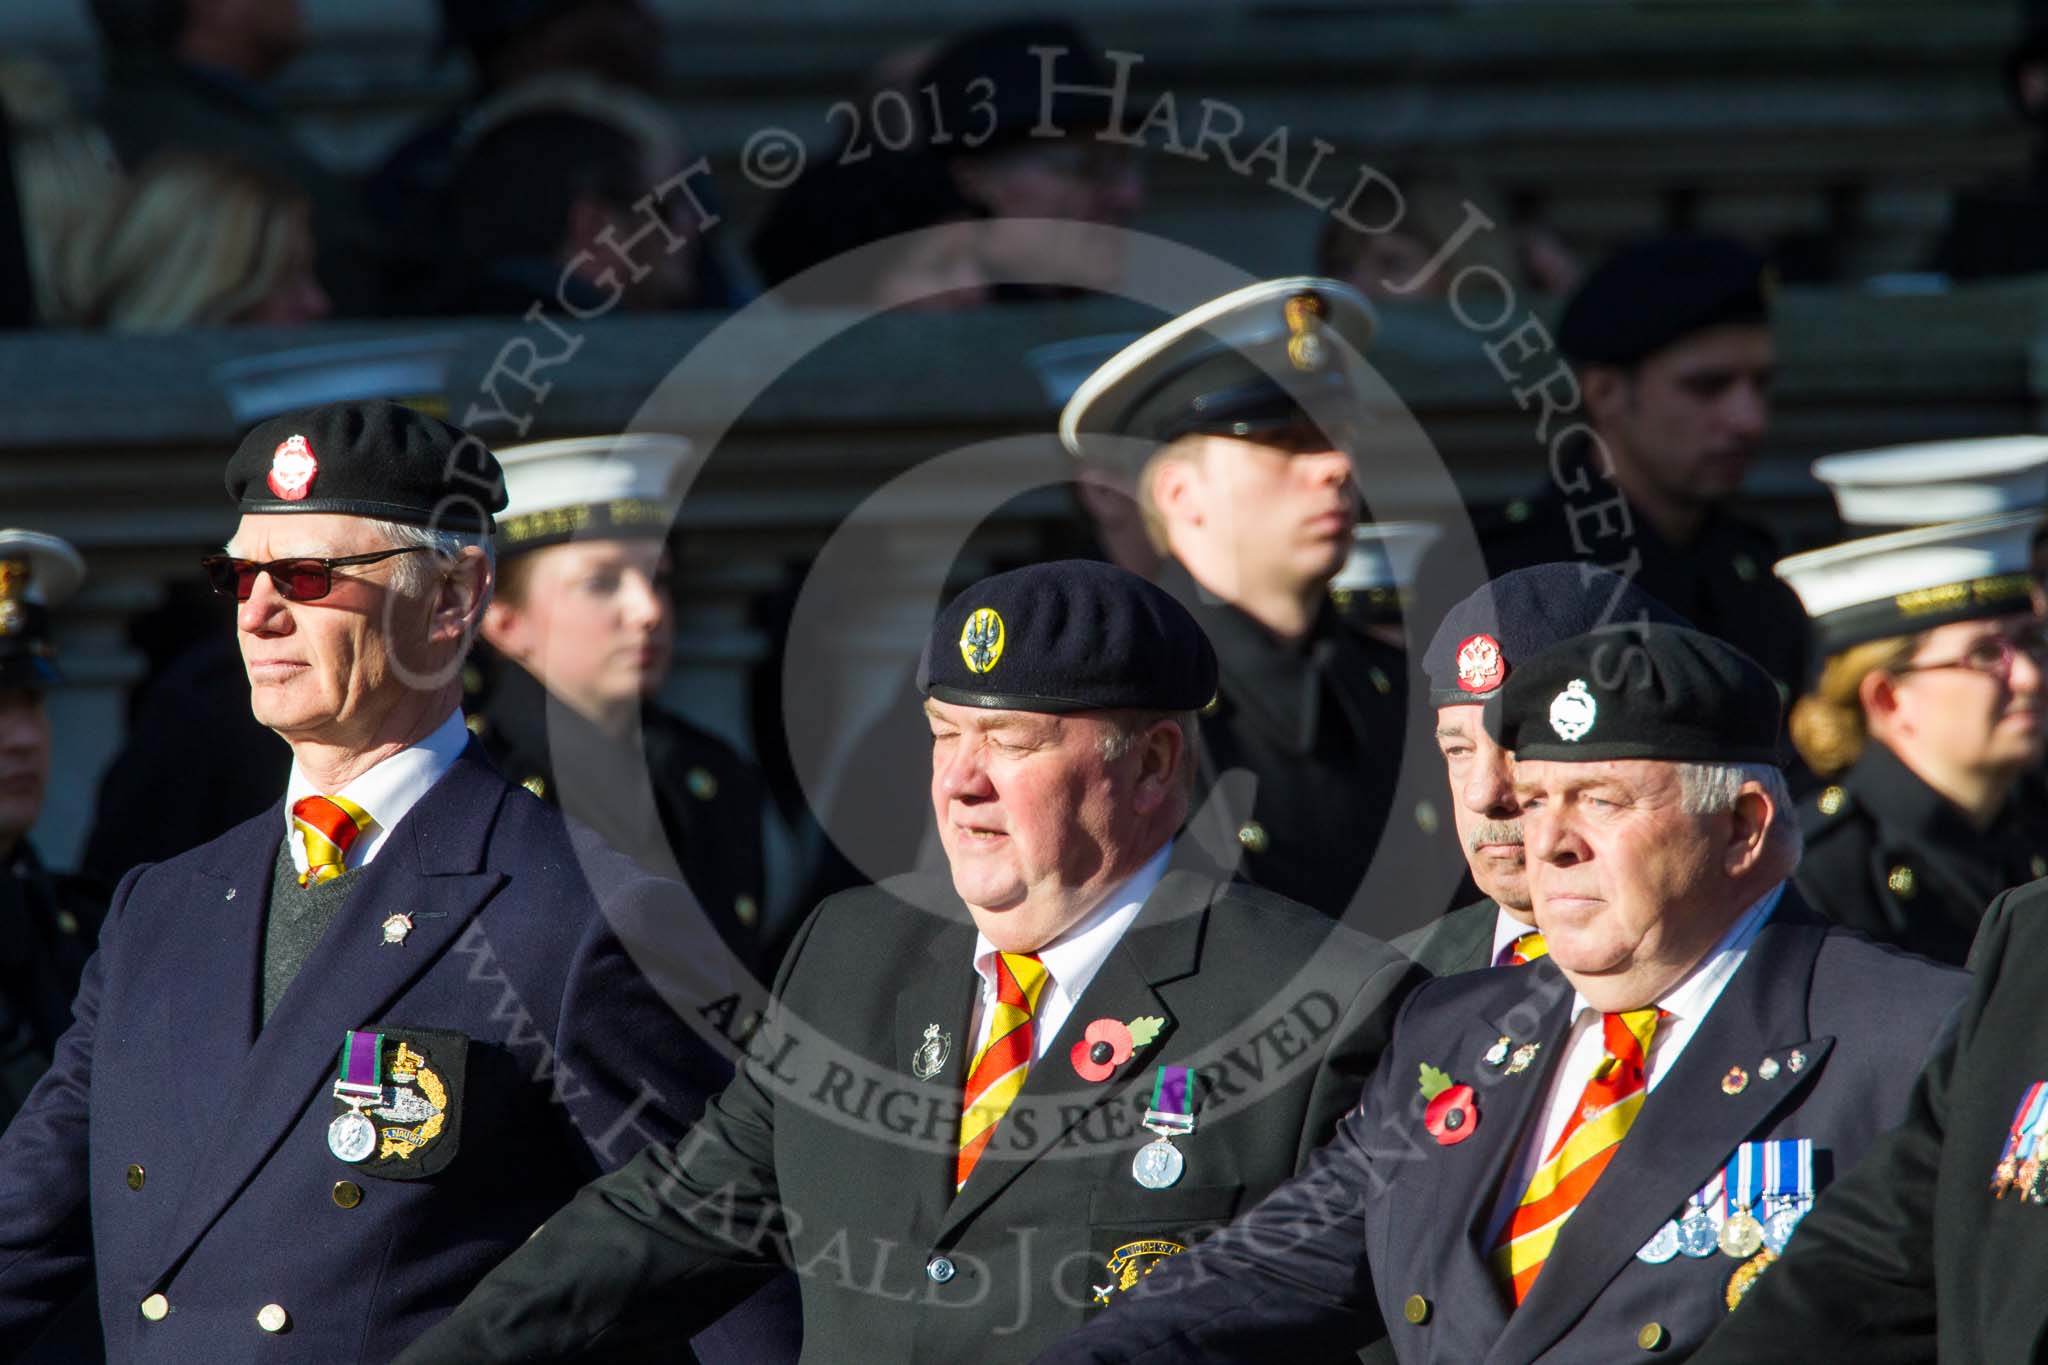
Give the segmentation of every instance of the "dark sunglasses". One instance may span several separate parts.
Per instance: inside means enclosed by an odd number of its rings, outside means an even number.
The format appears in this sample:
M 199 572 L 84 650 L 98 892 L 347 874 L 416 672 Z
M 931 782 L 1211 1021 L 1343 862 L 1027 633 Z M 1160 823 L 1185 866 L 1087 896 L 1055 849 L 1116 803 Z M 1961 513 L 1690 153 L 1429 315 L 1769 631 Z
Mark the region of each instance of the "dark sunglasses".
M 305 557 L 259 562 L 223 555 L 204 556 L 199 562 L 216 594 L 233 596 L 237 602 L 246 602 L 252 595 L 258 576 L 268 572 L 279 594 L 289 601 L 304 602 L 321 599 L 333 590 L 333 568 L 373 563 L 396 556 L 426 550 L 426 546 L 407 546 L 348 556 L 329 558 Z

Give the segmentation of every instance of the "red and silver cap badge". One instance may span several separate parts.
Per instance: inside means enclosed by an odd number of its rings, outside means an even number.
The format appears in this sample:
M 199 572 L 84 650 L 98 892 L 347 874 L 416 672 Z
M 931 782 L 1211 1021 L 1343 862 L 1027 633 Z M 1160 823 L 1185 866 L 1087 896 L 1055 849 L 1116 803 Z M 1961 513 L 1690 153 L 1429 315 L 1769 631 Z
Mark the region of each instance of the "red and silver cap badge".
M 266 482 L 271 492 L 279 498 L 288 501 L 299 501 L 308 496 L 319 467 L 311 446 L 302 435 L 294 434 L 276 447 Z
M 1504 682 L 1508 669 L 1497 641 L 1489 634 L 1480 633 L 1468 637 L 1460 643 L 1456 656 L 1457 685 L 1466 692 L 1475 694 L 1492 692 Z

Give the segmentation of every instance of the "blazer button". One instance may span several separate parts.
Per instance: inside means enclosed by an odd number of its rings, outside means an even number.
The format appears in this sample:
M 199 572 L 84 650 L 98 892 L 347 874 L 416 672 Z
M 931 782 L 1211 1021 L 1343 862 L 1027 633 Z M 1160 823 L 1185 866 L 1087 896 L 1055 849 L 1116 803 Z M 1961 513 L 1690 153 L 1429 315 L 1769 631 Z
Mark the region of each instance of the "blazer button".
M 931 1258 L 927 1264 L 926 1271 L 929 1278 L 933 1283 L 944 1284 L 956 1276 L 956 1266 L 947 1256 L 939 1255 Z
M 363 1189 L 355 1183 L 347 1180 L 343 1180 L 335 1183 L 332 1189 L 332 1200 L 338 1207 L 345 1209 L 353 1209 L 361 1203 L 363 1198 Z
M 1421 1294 L 1412 1294 L 1405 1300 L 1403 1313 L 1406 1321 L 1412 1325 L 1423 1325 L 1429 1320 L 1432 1304 Z
M 149 1295 L 141 1302 L 140 1309 L 142 1316 L 147 1320 L 153 1322 L 163 1321 L 169 1311 L 169 1304 L 166 1296 L 160 1292 Z
M 1662 1351 L 1669 1341 L 1669 1333 L 1660 1323 L 1651 1322 L 1643 1325 L 1636 1336 L 1636 1343 L 1643 1351 L 1650 1352 Z
M 283 1332 L 289 1325 L 289 1314 L 280 1304 L 271 1303 L 263 1306 L 256 1315 L 256 1321 L 263 1331 L 274 1334 Z
M 145 1168 L 138 1164 L 129 1164 L 126 1169 L 126 1184 L 131 1190 L 138 1191 L 144 1188 L 146 1176 Z
M 1236 831 L 1236 837 L 1241 846 L 1248 852 L 1260 855 L 1268 850 L 1270 842 L 1267 832 L 1261 823 L 1256 820 L 1248 820 Z

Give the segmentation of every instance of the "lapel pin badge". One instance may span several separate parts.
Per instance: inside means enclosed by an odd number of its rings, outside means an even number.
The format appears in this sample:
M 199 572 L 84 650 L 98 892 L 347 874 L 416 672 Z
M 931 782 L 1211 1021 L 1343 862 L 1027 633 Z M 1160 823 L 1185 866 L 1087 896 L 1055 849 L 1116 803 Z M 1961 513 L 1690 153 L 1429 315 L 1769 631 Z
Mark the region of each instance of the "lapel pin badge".
M 384 920 L 381 927 L 381 944 L 396 946 L 402 945 L 413 928 L 412 917 L 403 913 L 394 913 Z
M 1757 1076 L 1762 1080 L 1768 1082 L 1776 1079 L 1780 1072 L 1780 1065 L 1776 1059 L 1767 1057 L 1762 1061 L 1757 1069 Z
M 1485 1065 L 1497 1067 L 1504 1065 L 1508 1055 L 1511 1038 L 1506 1035 L 1501 1035 L 1483 1056 L 1482 1060 Z
M 1721 1088 L 1724 1094 L 1731 1096 L 1738 1095 L 1746 1088 L 1749 1078 L 1747 1072 L 1738 1065 L 1731 1068 L 1721 1081 Z
M 1506 1075 L 1517 1075 L 1527 1070 L 1534 1060 L 1540 1049 L 1540 1043 L 1531 1042 L 1523 1045 L 1515 1050 L 1505 1069 Z
M 1795 1074 L 1802 1070 L 1807 1060 L 1803 1052 L 1795 1049 L 1786 1059 L 1785 1065 Z
M 950 1033 L 942 1032 L 939 1025 L 935 1022 L 927 1025 L 922 1035 L 923 1040 L 913 1054 L 911 1065 L 912 1074 L 918 1081 L 930 1081 L 943 1069 L 950 1054 L 951 1042 Z

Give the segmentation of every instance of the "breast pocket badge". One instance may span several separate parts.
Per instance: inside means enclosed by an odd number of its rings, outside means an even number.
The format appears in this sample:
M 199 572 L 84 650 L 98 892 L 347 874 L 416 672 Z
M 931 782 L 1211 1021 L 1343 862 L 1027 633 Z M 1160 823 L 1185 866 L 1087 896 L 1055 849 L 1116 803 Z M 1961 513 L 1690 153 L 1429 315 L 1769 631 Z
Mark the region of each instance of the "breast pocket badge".
M 369 1175 L 389 1179 L 420 1179 L 446 1169 L 458 1150 L 468 1038 L 457 1032 L 393 1027 L 384 1031 L 352 1030 L 346 1032 L 333 1091 L 336 1112 L 326 1131 L 330 1154 Z

